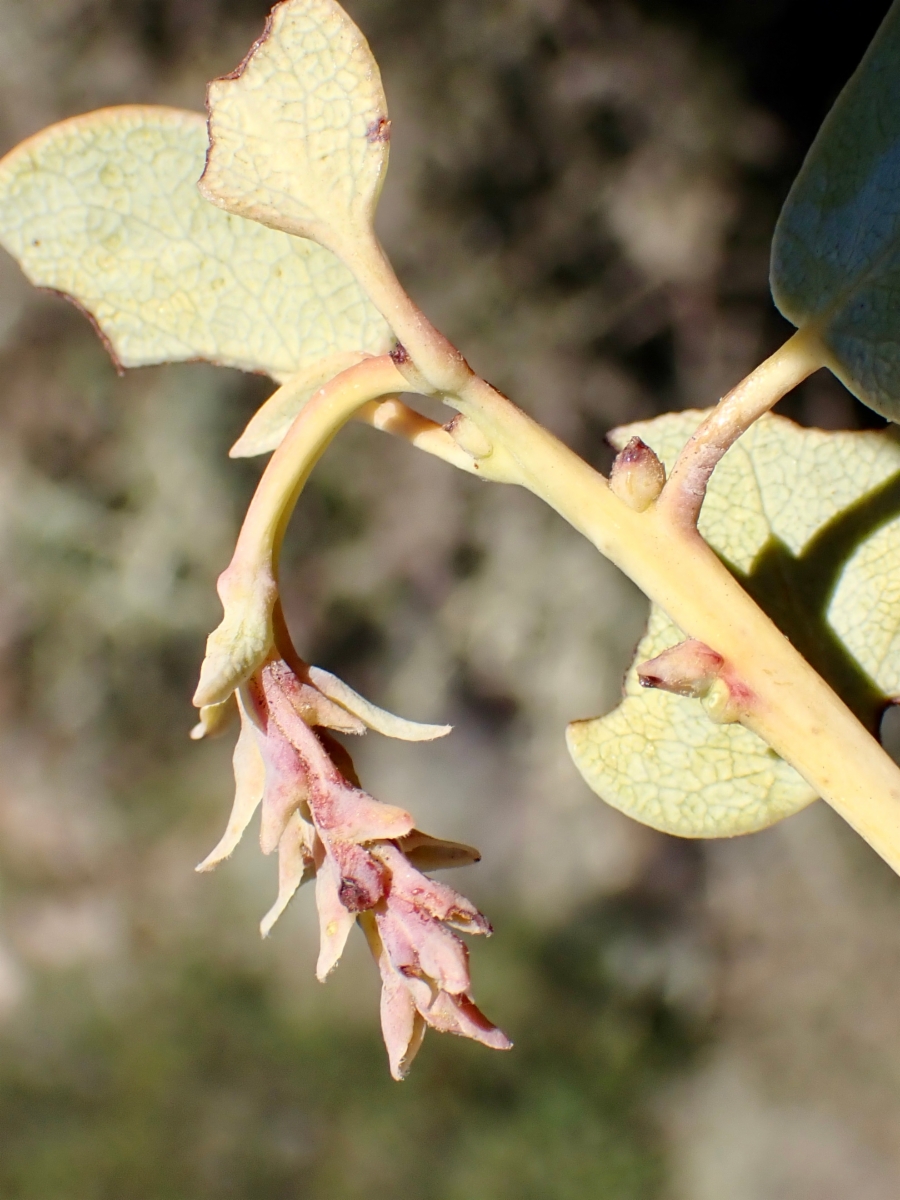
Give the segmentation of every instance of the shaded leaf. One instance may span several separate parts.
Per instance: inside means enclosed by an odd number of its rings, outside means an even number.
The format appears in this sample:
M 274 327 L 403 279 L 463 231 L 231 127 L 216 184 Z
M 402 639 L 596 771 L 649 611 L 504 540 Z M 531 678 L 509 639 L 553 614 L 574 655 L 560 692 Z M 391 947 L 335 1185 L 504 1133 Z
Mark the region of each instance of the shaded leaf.
M 0 163 L 0 242 L 19 262 L 32 283 L 66 293 L 94 317 L 117 360 L 125 367 L 196 358 L 269 374 L 280 381 L 326 357 L 362 351 L 381 353 L 392 344 L 388 328 L 336 256 L 313 242 L 290 237 L 221 211 L 204 200 L 195 187 L 206 159 L 206 121 L 198 114 L 150 106 L 128 106 L 97 111 L 50 127 L 15 148 Z
M 900 340 L 897 335 L 900 318 L 900 3 L 894 2 L 862 62 L 823 123 L 784 205 L 773 240 L 771 282 L 774 299 L 781 312 L 798 327 L 815 324 L 830 357 L 828 365 L 850 390 L 874 410 L 893 420 L 900 418 Z
M 751 732 L 738 725 L 713 725 L 696 701 L 667 692 L 640 687 L 636 666 L 682 640 L 682 634 L 655 605 L 647 633 L 638 646 L 636 659 L 626 678 L 624 701 L 605 718 L 572 722 L 567 731 L 568 748 L 587 783 L 607 802 L 641 822 L 673 834 L 690 837 L 725 836 L 757 830 L 799 810 L 816 797 L 800 776 Z
M 889 432 L 833 433 L 801 428 L 782 418 L 768 415 L 755 424 L 725 456 L 713 474 L 699 523 L 702 534 L 794 644 L 874 732 L 888 698 L 900 691 L 900 605 L 896 580 L 900 566 L 900 445 Z M 815 796 L 807 784 L 757 736 L 739 725 L 713 725 L 698 700 L 640 686 L 636 667 L 682 639 L 682 633 L 656 608 L 626 680 L 624 701 L 607 717 L 572 723 L 568 733 L 569 750 L 589 785 L 609 803 L 643 822 L 680 836 L 728 836 L 763 828 L 807 805 Z M 616 430 L 612 440 L 618 446 L 639 435 L 669 466 L 704 414 L 685 411 Z

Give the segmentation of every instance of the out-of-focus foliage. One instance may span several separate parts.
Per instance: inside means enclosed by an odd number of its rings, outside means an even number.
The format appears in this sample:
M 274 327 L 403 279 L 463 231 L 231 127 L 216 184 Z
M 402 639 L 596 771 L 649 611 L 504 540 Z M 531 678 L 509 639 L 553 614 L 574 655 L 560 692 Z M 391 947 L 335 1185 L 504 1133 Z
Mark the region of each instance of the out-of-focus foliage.
M 0 1184 L 13 1199 L 218 1196 L 605 1197 L 810 1195 L 894 1200 L 900 1120 L 895 1003 L 900 944 L 897 895 L 855 840 L 846 842 L 818 806 L 759 837 L 699 849 L 638 828 L 596 802 L 570 764 L 560 734 L 572 716 L 611 709 L 646 613 L 634 593 L 575 535 L 524 493 L 477 483 L 365 428 L 349 429 L 317 470 L 290 533 L 283 583 L 297 644 L 380 703 L 419 719 L 455 722 L 451 739 L 402 749 L 368 735 L 356 755 L 366 785 L 384 801 L 413 807 L 427 829 L 483 848 L 463 890 L 489 905 L 498 931 L 474 964 L 484 1002 L 518 1043 L 507 1057 L 435 1038 L 404 1085 L 387 1080 L 374 1012 L 377 981 L 362 948 L 324 988 L 313 982 L 314 932 L 302 894 L 266 944 L 255 938 L 261 895 L 276 893 L 273 865 L 241 851 L 211 879 L 191 871 L 221 829 L 230 800 L 229 741 L 189 744 L 190 696 L 205 634 L 218 617 L 213 579 L 226 562 L 256 468 L 227 461 L 226 449 L 270 388 L 261 380 L 198 365 L 138 371 L 118 381 L 83 319 L 55 299 L 31 296 L 7 261 L 0 264 L 0 496 L 0 716 L 5 768 L 0 791 Z M 547 0 L 358 1 L 347 6 L 374 43 L 393 116 L 392 168 L 380 209 L 380 232 L 412 293 L 486 375 L 601 466 L 609 426 L 711 401 L 773 346 L 766 286 L 768 238 L 794 152 L 776 120 L 749 102 L 720 45 L 685 27 L 683 6 Z M 0 0 L 0 128 L 6 148 L 53 121 L 110 103 L 147 102 L 201 110 L 206 80 L 232 69 L 262 27 L 266 0 Z M 793 414 L 829 426 L 860 419 L 836 384 L 815 378 L 802 391 Z M 746 28 L 758 6 L 716 4 L 715 22 Z
M 93 1005 L 76 984 L 73 990 L 88 1010 L 67 1026 L 62 1045 L 35 1032 L 0 1067 L 0 1134 L 7 1149 L 0 1166 L 2 1194 L 37 1200 L 52 1196 L 114 1196 L 150 1200 L 181 1196 L 327 1200 L 399 1195 L 446 1200 L 516 1200 L 524 1196 L 575 1200 L 587 1194 L 631 1200 L 653 1196 L 662 1179 L 662 1161 L 644 1101 L 645 1094 L 682 1062 L 696 1035 L 660 989 L 674 965 L 673 918 L 664 905 L 636 906 L 626 903 L 588 911 L 551 936 L 513 929 L 490 969 L 497 998 L 510 997 L 513 978 L 520 995 L 512 1008 L 522 1049 L 502 1062 L 454 1039 L 429 1041 L 410 1080 L 400 1088 L 385 1076 L 383 1047 L 370 1030 L 318 1006 L 312 1017 L 279 998 L 263 972 L 217 962 L 197 947 L 180 962 L 151 951 L 141 965 L 149 986 L 123 996 L 115 1009 Z M 643 971 L 623 987 L 614 962 L 637 936 L 647 957 Z M 59 1034 L 71 1006 L 57 992 L 41 996 L 38 1016 Z

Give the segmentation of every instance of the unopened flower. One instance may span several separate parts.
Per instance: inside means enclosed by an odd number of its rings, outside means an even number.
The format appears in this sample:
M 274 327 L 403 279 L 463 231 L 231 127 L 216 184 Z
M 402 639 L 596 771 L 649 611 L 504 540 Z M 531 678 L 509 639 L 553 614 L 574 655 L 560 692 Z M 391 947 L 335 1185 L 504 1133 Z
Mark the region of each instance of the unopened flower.
M 257 808 L 261 806 L 260 841 L 264 853 L 278 852 L 279 878 L 277 901 L 260 924 L 265 937 L 301 884 L 314 879 L 320 929 L 317 976 L 322 981 L 338 962 L 353 925 L 360 921 L 382 976 L 382 1027 L 394 1078 L 403 1078 L 428 1027 L 469 1037 L 495 1048 L 509 1048 L 509 1039 L 485 1018 L 472 1001 L 467 948 L 455 931 L 487 935 L 492 930 L 483 915 L 461 895 L 422 872 L 477 861 L 479 854 L 469 847 L 435 838 L 415 829 L 413 817 L 403 809 L 379 802 L 360 788 L 348 752 L 327 732 L 361 733 L 370 728 L 413 741 L 444 735 L 449 727 L 417 725 L 376 708 L 334 677 L 295 659 L 290 665 L 274 651 L 238 691 L 241 728 L 234 754 L 236 789 L 234 805 L 224 836 L 198 870 L 208 870 L 232 852 Z M 221 711 L 208 714 L 211 729 L 221 724 Z

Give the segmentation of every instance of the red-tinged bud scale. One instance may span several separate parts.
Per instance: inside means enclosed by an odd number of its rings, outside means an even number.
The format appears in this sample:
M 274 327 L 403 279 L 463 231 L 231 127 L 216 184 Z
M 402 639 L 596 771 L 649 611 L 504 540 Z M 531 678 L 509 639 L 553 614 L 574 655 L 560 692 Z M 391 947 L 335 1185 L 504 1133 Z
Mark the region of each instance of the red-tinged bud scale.
M 659 655 L 638 667 L 638 678 L 643 687 L 659 689 L 696 698 L 706 695 L 722 671 L 724 661 L 721 655 L 699 640 L 689 639 L 664 651 Z
M 666 479 L 665 468 L 653 450 L 635 435 L 619 453 L 614 461 L 610 476 L 610 488 L 619 499 L 636 511 L 644 511 L 660 496 Z
M 670 648 L 638 667 L 638 680 L 643 687 L 660 689 L 681 695 L 700 699 L 708 716 L 717 724 L 738 723 L 752 708 L 756 699 L 753 693 L 736 675 L 733 668 L 729 668 L 722 656 L 699 640 L 689 639 Z

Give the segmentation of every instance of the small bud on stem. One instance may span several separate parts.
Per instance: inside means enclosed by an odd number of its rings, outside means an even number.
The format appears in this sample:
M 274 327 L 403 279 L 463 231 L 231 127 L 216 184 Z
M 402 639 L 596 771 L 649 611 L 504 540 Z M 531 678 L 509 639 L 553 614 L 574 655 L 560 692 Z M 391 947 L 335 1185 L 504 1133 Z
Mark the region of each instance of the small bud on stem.
M 620 452 L 614 461 L 610 477 L 610 488 L 617 498 L 634 510 L 640 512 L 646 510 L 659 496 L 665 483 L 665 468 L 653 450 L 635 435 Z
M 696 698 L 705 696 L 718 678 L 724 664 L 722 656 L 697 639 L 689 639 L 664 651 L 638 668 L 638 676 L 641 687 L 656 688 L 680 695 Z
M 724 657 L 697 639 L 688 639 L 664 651 L 638 668 L 638 678 L 642 687 L 658 689 L 701 700 L 707 714 L 717 725 L 738 722 L 749 709 L 753 698 L 753 692 L 743 683 L 734 677 L 734 672 L 727 667 Z

